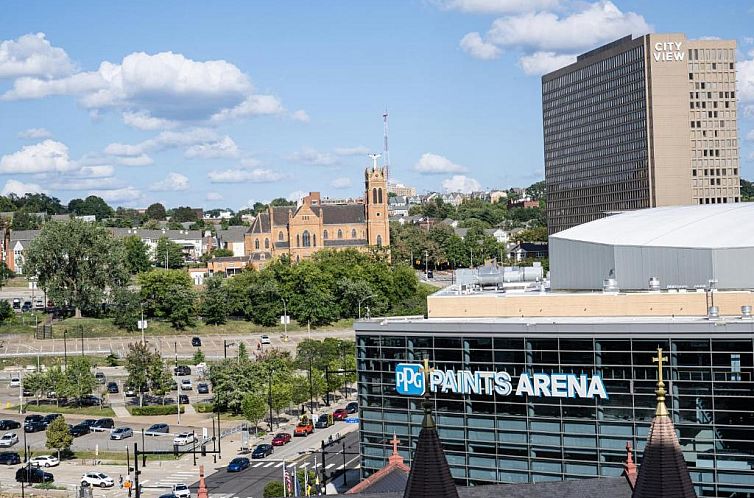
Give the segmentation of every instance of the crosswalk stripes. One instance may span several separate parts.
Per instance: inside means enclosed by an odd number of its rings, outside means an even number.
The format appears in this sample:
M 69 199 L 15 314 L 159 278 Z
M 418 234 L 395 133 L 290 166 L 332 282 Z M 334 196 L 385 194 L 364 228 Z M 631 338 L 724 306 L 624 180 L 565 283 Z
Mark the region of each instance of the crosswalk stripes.
M 334 464 L 330 464 L 326 466 L 325 469 L 328 470 L 336 465 Z
M 299 468 L 304 469 L 309 465 L 309 462 L 305 462 L 300 465 L 299 464 Z
M 296 464 L 294 463 L 290 463 L 292 464 L 287 465 L 287 468 L 295 468 L 296 466 Z
M 265 465 L 264 464 L 264 468 L 268 468 L 274 465 L 274 462 L 270 462 Z
M 277 468 L 281 467 L 284 463 L 285 462 L 280 462 L 276 464 L 275 467 L 276 468 Z
M 256 468 L 264 464 L 264 462 L 259 462 L 255 464 L 251 467 Z

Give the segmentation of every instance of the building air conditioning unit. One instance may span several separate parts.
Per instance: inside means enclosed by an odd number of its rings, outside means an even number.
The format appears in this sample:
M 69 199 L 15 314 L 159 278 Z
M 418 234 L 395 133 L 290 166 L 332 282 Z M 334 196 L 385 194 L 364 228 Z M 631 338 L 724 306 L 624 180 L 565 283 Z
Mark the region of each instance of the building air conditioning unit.
M 716 306 L 709 306 L 707 316 L 708 320 L 716 320 L 720 319 L 719 308 Z
M 660 292 L 660 281 L 658 278 L 654 277 L 650 277 L 648 285 L 649 292 L 658 293 Z

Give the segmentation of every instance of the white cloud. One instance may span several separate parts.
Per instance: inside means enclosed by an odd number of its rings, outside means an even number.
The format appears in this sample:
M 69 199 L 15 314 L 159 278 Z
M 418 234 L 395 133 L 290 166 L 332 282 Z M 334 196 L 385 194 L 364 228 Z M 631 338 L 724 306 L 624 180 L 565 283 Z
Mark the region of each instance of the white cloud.
M 104 200 L 108 202 L 129 202 L 138 200 L 142 198 L 142 193 L 133 187 L 126 187 L 122 188 L 109 190 L 96 190 L 90 191 L 88 195 L 93 195 L 101 197 Z
M 5 185 L 0 193 L 0 195 L 6 196 L 12 193 L 17 195 L 22 196 L 27 193 L 41 193 L 42 189 L 39 184 L 29 183 L 25 183 L 12 179 L 8 179 Z
M 52 137 L 52 133 L 48 130 L 44 128 L 30 128 L 19 133 L 17 138 L 26 139 L 41 139 L 48 138 Z
M 518 60 L 524 72 L 528 75 L 542 75 L 563 67 L 568 65 L 576 61 L 576 55 L 564 54 L 557 54 L 553 52 L 540 52 L 542 51 L 523 56 Z
M 257 95 L 248 77 L 235 65 L 224 60 L 196 61 L 172 52 L 149 54 L 138 52 L 125 56 L 120 63 L 103 61 L 97 70 L 77 73 L 57 79 L 43 79 L 36 77 L 22 77 L 15 80 L 13 87 L 1 97 L 5 100 L 34 99 L 54 95 L 73 95 L 79 97 L 79 102 L 84 108 L 92 110 L 115 108 L 124 112 L 124 121 L 131 126 L 143 129 L 157 129 L 179 122 L 199 123 L 204 122 L 218 123 L 230 119 L 259 115 L 283 113 L 284 109 L 279 99 L 271 95 Z
M 754 129 L 750 131 L 749 131 L 747 135 L 746 134 L 746 139 L 752 141 L 754 141 Z
M 450 178 L 443 180 L 441 185 L 446 192 L 454 192 L 469 193 L 481 190 L 481 184 L 475 179 L 462 175 L 455 175 Z
M 189 178 L 184 175 L 174 172 L 170 172 L 167 177 L 153 184 L 149 189 L 153 191 L 184 191 L 189 189 Z
M 297 110 L 291 114 L 291 118 L 296 121 L 298 121 L 304 123 L 309 123 L 310 121 L 310 117 L 306 111 L 302 110 Z
M 740 61 L 736 64 L 737 70 L 737 95 L 744 109 L 744 113 L 748 116 L 754 116 L 754 50 L 749 53 L 750 58 Z
M 25 146 L 20 150 L 11 154 L 5 155 L 0 159 L 0 173 L 32 173 L 65 172 L 77 169 L 75 164 L 69 159 L 68 148 L 65 144 L 49 139 L 36 144 Z
M 339 156 L 352 156 L 361 155 L 365 156 L 370 153 L 370 149 L 364 146 L 356 146 L 354 147 L 343 147 L 334 149 L 335 154 Z
M 123 122 L 127 125 L 140 130 L 146 130 L 167 129 L 175 127 L 177 123 L 173 121 L 153 117 L 146 111 L 141 111 L 139 112 L 125 112 L 122 114 Z
M 114 172 L 114 167 L 109 165 L 99 165 L 95 166 L 82 166 L 76 174 L 76 176 L 83 178 L 102 178 L 109 177 L 113 176 Z
M 473 57 L 478 59 L 487 60 L 498 58 L 502 52 L 500 48 L 493 44 L 483 40 L 478 32 L 471 32 L 467 34 L 460 40 L 459 45 L 464 51 Z
M 721 40 L 722 38 L 718 36 L 702 36 L 697 39 L 699 40 Z
M 47 184 L 51 190 L 75 191 L 96 189 L 103 190 L 120 188 L 120 184 L 115 182 L 114 178 L 58 178 L 58 179 Z
M 197 158 L 231 158 L 239 156 L 239 151 L 237 145 L 228 135 L 219 140 L 214 142 L 193 145 L 185 151 L 185 157 L 190 159 Z
M 460 165 L 454 163 L 443 156 L 431 153 L 424 153 L 419 160 L 414 166 L 414 170 L 422 174 L 440 174 L 465 172 L 467 169 Z
M 31 76 L 43 78 L 52 78 L 70 74 L 76 69 L 64 50 L 60 48 L 52 46 L 43 33 L 21 35 L 17 40 L 8 40 L 0 42 L 0 79 L 6 79 Z
M 270 183 L 279 181 L 285 179 L 286 175 L 270 169 L 257 168 L 252 170 L 244 169 L 213 170 L 208 173 L 208 177 L 212 183 Z
M 248 157 L 241 160 L 240 163 L 243 167 L 252 168 L 256 168 L 260 166 L 261 166 L 261 161 L 255 158 L 251 157 Z
M 309 193 L 299 190 L 291 192 L 287 195 L 286 199 L 290 201 L 298 202 L 299 201 L 304 197 L 308 195 L 308 194 Z
M 434 0 L 434 3 L 444 10 L 457 10 L 468 13 L 491 14 L 499 14 L 547 9 L 555 7 L 559 4 L 560 0 Z
M 313 165 L 326 166 L 332 165 L 337 163 L 337 159 L 332 154 L 318 151 L 312 148 L 306 147 L 301 150 L 292 154 L 286 158 L 290 161 L 300 163 L 304 163 Z
M 127 166 L 133 166 L 137 167 L 150 165 L 154 163 L 154 160 L 149 156 L 145 154 L 141 154 L 137 156 L 127 156 L 117 157 L 116 160 L 120 165 Z
M 350 187 L 351 185 L 351 179 L 348 177 L 338 177 L 333 180 L 330 185 L 334 188 L 339 189 L 345 189 Z
M 589 49 L 628 34 L 645 34 L 652 31 L 652 28 L 641 15 L 631 12 L 623 13 L 612 1 L 605 0 L 585 5 L 583 9 L 561 17 L 552 12 L 540 11 L 505 17 L 495 20 L 487 34 L 487 41 L 501 47 L 517 47 L 533 49 L 535 51 L 552 51 L 559 52 L 573 50 Z
M 223 195 L 217 192 L 208 192 L 206 195 L 206 200 L 209 201 L 218 201 L 223 200 Z

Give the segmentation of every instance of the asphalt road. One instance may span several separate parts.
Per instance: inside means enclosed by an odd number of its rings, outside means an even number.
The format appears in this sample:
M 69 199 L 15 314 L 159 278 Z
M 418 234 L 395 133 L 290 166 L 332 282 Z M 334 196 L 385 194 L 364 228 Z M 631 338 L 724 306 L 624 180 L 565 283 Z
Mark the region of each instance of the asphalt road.
M 317 472 L 322 473 L 322 463 L 320 442 L 345 429 L 349 424 L 338 422 L 328 429 L 319 430 L 307 438 L 297 438 L 283 447 L 277 447 L 275 453 L 265 459 L 253 460 L 249 468 L 237 473 L 230 473 L 222 469 L 204 479 L 211 497 L 216 498 L 236 497 L 241 498 L 262 498 L 265 484 L 274 480 L 282 480 L 284 463 L 292 473 L 294 468 L 314 470 L 316 457 Z M 358 426 L 354 425 L 343 437 L 346 453 L 345 468 L 350 469 L 356 468 L 360 461 L 358 437 Z M 335 443 L 326 447 L 327 453 L 324 468 L 328 478 L 333 472 L 340 471 L 344 468 L 342 443 Z M 198 488 L 198 482 L 194 482 L 191 486 L 193 494 Z M 226 462 L 231 461 L 229 455 Z M 264 441 L 269 443 L 269 437 Z

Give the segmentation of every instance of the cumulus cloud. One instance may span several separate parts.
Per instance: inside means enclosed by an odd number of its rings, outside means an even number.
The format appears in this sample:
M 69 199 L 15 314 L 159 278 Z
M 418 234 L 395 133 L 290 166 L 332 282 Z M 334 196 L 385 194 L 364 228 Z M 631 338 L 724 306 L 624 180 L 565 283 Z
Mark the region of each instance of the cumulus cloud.
M 129 156 L 117 157 L 116 160 L 119 165 L 128 166 L 133 166 L 137 167 L 150 165 L 154 163 L 154 160 L 149 156 L 145 154 L 141 154 L 136 156 Z
M 564 54 L 557 54 L 553 52 L 536 52 L 532 54 L 523 56 L 518 60 L 524 72 L 528 75 L 542 75 L 563 67 L 568 65 L 576 61 L 576 55 Z
M 547 9 L 558 6 L 561 0 L 435 0 L 432 2 L 439 7 L 446 10 L 456 10 L 468 13 L 489 14 L 500 14 Z
M 116 182 L 113 178 L 67 178 L 65 177 L 56 179 L 47 184 L 51 190 L 78 191 L 96 189 L 103 190 L 119 188 L 121 184 Z
M 269 169 L 258 168 L 254 169 L 246 169 L 236 168 L 238 169 L 214 170 L 209 172 L 208 177 L 212 183 L 270 183 L 282 180 L 287 177 L 282 173 Z
M 18 133 L 18 138 L 23 139 L 41 139 L 48 138 L 52 137 L 52 133 L 44 128 L 31 128 Z
M 92 110 L 115 108 L 124 111 L 124 122 L 141 129 L 155 129 L 170 126 L 176 122 L 206 122 L 219 123 L 230 119 L 285 112 L 282 104 L 274 95 L 256 95 L 249 79 L 236 65 L 224 60 L 195 61 L 177 53 L 167 52 L 152 54 L 137 52 L 125 56 L 120 63 L 103 61 L 97 70 L 79 72 L 65 76 L 57 72 L 49 76 L 64 76 L 54 79 L 42 79 L 39 74 L 26 71 L 27 76 L 16 78 L 12 88 L 1 97 L 5 100 L 34 99 L 54 95 L 71 95 L 79 97 L 79 102 L 84 108 Z M 22 75 L 16 69 L 13 75 Z
M 217 192 L 208 192 L 206 195 L 206 200 L 209 201 L 218 201 L 223 200 L 223 195 Z
M 460 47 L 467 53 L 473 57 L 478 59 L 487 60 L 498 58 L 502 52 L 500 48 L 493 44 L 484 41 L 478 32 L 472 32 L 465 35 L 459 42 Z
M 370 153 L 370 149 L 364 146 L 356 146 L 354 147 L 342 147 L 334 149 L 334 153 L 339 156 L 354 156 L 361 155 L 365 156 Z
M 114 172 L 114 167 L 109 165 L 98 165 L 94 166 L 82 166 L 75 175 L 82 178 L 102 178 L 109 177 L 113 176 Z
M 339 189 L 345 189 L 351 187 L 351 179 L 348 177 L 338 177 L 333 180 L 330 185 L 334 188 Z
M 0 79 L 6 79 L 22 77 L 52 78 L 71 74 L 75 71 L 75 67 L 64 50 L 60 48 L 52 46 L 43 33 L 21 35 L 17 40 L 8 40 L 0 42 Z
M 237 146 L 233 139 L 228 136 L 226 136 L 221 139 L 213 142 L 198 144 L 189 147 L 185 152 L 185 157 L 189 159 L 200 158 L 231 158 L 239 156 L 239 151 Z
M 22 147 L 19 151 L 0 157 L 0 173 L 33 173 L 66 172 L 77 169 L 76 164 L 70 160 L 67 146 L 60 142 L 49 139 L 39 143 Z
M 452 177 L 442 181 L 442 188 L 447 192 L 452 192 L 469 193 L 481 190 L 481 184 L 475 179 L 462 175 L 453 175 Z
M 292 162 L 310 164 L 310 165 L 327 166 L 333 165 L 337 163 L 337 159 L 332 154 L 318 151 L 312 148 L 306 147 L 302 149 L 302 150 L 289 155 L 287 159 Z
M 186 176 L 179 173 L 170 172 L 165 178 L 151 185 L 150 190 L 153 191 L 184 191 L 189 189 L 189 178 Z
M 754 116 L 754 50 L 749 53 L 749 59 L 742 60 L 737 63 L 737 95 L 744 108 L 744 111 L 747 115 Z
M 299 190 L 291 192 L 287 195 L 286 199 L 290 201 L 298 202 L 299 201 L 309 193 Z
M 130 202 L 140 200 L 142 197 L 142 193 L 134 187 L 125 187 L 111 190 L 96 190 L 90 191 L 88 195 L 94 195 L 100 197 L 107 202 Z
M 291 114 L 291 118 L 296 121 L 298 121 L 304 123 L 309 123 L 310 121 L 310 116 L 303 110 L 297 110 Z
M 27 193 L 41 193 L 42 189 L 39 184 L 29 183 L 25 183 L 12 179 L 7 180 L 5 185 L 0 193 L 0 195 L 6 196 L 12 193 L 17 195 L 22 196 Z
M 241 160 L 240 163 L 243 167 L 252 168 L 256 168 L 260 166 L 261 166 L 261 161 L 255 158 L 251 157 L 248 157 Z
M 422 174 L 441 174 L 465 172 L 467 169 L 460 165 L 454 163 L 443 156 L 431 153 L 425 153 L 414 166 L 414 170 Z

